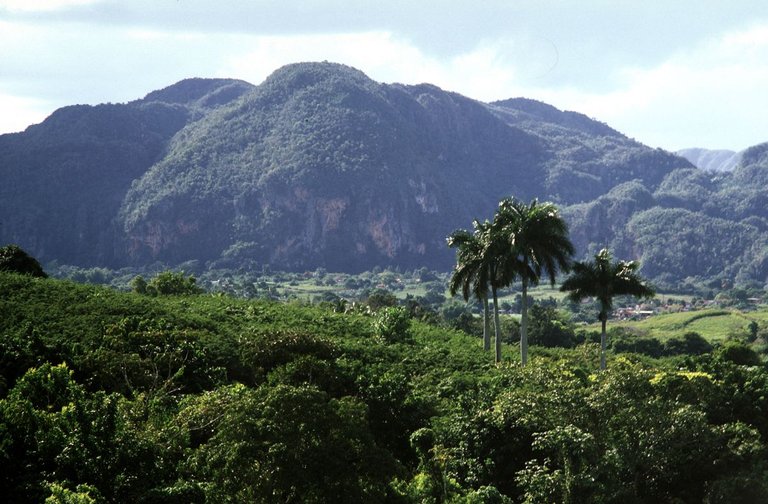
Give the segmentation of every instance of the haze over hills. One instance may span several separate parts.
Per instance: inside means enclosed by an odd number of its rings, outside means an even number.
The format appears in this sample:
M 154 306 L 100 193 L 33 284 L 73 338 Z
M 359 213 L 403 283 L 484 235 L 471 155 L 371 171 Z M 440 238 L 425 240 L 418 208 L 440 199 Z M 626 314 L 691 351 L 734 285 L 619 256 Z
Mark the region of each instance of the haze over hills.
M 470 227 L 472 218 L 491 218 L 499 199 L 506 196 L 552 200 L 563 207 L 581 256 L 610 245 L 620 256 L 642 259 L 645 274 L 672 284 L 698 279 L 765 282 L 768 272 L 768 207 L 760 181 L 768 178 L 767 143 L 747 150 L 733 172 L 711 175 L 682 157 L 637 143 L 606 125 L 574 112 L 564 112 L 544 103 L 520 98 L 486 104 L 426 84 L 414 86 L 376 83 L 356 69 L 332 63 L 301 63 L 280 68 L 259 86 L 227 79 L 188 79 L 127 104 L 65 107 L 23 133 L 0 136 L 0 243 L 16 242 L 43 261 L 116 267 L 162 261 L 172 266 L 193 259 L 228 267 L 268 263 L 277 269 L 357 271 L 379 266 L 450 268 L 455 254 L 445 246 L 445 236 L 457 227 Z
M 729 150 L 714 150 L 699 148 L 689 148 L 676 151 L 677 154 L 687 159 L 700 169 L 714 171 L 730 171 L 737 166 L 740 160 L 741 153 Z

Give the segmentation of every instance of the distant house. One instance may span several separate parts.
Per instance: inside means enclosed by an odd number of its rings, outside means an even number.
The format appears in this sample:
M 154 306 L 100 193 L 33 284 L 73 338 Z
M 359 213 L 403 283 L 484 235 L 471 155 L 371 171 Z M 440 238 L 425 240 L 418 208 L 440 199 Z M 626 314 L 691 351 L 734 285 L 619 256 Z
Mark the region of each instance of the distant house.
M 655 314 L 655 311 L 648 308 L 644 306 L 636 306 L 634 307 L 625 307 L 616 309 L 613 314 L 613 317 L 622 320 L 635 319 L 639 319 L 646 318 Z

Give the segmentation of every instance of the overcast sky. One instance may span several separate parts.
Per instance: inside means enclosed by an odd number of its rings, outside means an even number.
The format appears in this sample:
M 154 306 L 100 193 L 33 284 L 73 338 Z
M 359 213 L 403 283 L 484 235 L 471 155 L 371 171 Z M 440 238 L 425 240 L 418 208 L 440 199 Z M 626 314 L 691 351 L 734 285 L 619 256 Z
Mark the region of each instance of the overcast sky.
M 466 1 L 408 0 L 0 0 L 0 133 L 19 131 L 43 119 L 58 107 L 79 103 L 126 102 L 187 77 L 232 77 L 258 84 L 281 65 L 302 61 L 334 61 L 354 66 L 380 82 L 429 83 L 484 101 L 523 96 L 587 114 L 648 145 L 672 150 L 688 147 L 739 150 L 768 140 L 768 2 L 764 0 L 483 0 Z

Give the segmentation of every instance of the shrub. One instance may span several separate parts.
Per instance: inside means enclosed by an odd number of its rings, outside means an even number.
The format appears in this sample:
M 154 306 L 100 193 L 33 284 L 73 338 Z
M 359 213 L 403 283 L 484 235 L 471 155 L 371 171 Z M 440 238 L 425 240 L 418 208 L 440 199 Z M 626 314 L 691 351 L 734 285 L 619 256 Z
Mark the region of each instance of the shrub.
M 146 294 L 154 296 L 159 295 L 190 295 L 202 293 L 202 289 L 196 285 L 196 278 L 192 275 L 187 276 L 184 272 L 163 271 L 154 276 L 149 282 L 145 282 L 141 276 L 136 277 L 131 283 L 132 287 L 135 292 Z
M 410 326 L 411 322 L 407 310 L 402 307 L 388 307 L 380 310 L 376 315 L 374 322 L 374 331 L 376 336 L 387 342 L 402 342 L 410 339 Z
M 669 355 L 700 355 L 711 352 L 713 348 L 709 342 L 699 334 L 695 332 L 687 332 L 680 338 L 672 338 L 666 342 L 665 354 Z
M 717 350 L 717 354 L 720 359 L 732 362 L 738 365 L 742 365 L 753 366 L 761 364 L 761 360 L 758 354 L 748 346 L 742 343 L 733 341 L 726 343 Z
M 16 245 L 11 244 L 0 248 L 0 271 L 5 271 L 45 278 L 47 275 L 43 270 L 38 261 Z

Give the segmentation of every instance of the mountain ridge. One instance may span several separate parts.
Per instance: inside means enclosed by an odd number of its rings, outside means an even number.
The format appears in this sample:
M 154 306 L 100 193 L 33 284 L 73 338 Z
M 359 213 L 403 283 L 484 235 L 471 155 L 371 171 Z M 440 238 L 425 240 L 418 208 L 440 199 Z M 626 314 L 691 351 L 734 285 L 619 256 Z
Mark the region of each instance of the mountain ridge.
M 444 244 L 445 235 L 477 218 L 490 218 L 502 196 L 554 200 L 568 217 L 580 257 L 608 244 L 630 259 L 656 258 L 659 247 L 649 245 L 647 219 L 630 228 L 634 214 L 656 208 L 700 213 L 709 226 L 711 219 L 747 220 L 757 244 L 764 242 L 762 192 L 752 184 L 767 172 L 763 149 L 749 150 L 752 164 L 710 177 L 681 156 L 642 145 L 601 122 L 524 97 L 485 104 L 430 85 L 379 84 L 352 67 L 330 63 L 299 63 L 280 68 L 258 86 L 231 79 L 186 79 L 126 104 L 65 107 L 23 133 L 0 136 L 0 174 L 8 183 L 0 189 L 0 241 L 18 243 L 43 261 L 116 267 L 161 261 L 172 265 L 195 259 L 214 265 L 267 264 L 280 269 L 357 271 L 379 266 L 450 268 L 454 255 Z M 763 266 L 743 259 L 732 269 L 718 263 L 706 276 L 722 266 L 721 274 L 760 280 Z M 690 270 L 672 262 L 656 275 L 680 282 L 690 276 Z

